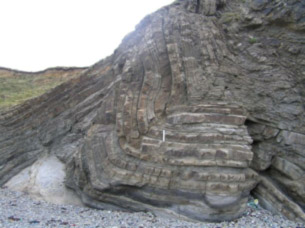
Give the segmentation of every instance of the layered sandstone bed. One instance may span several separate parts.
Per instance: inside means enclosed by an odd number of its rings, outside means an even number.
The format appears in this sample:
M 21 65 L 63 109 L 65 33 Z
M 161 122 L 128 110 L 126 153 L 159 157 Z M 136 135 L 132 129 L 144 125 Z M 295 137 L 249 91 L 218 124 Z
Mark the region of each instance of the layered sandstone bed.
M 243 213 L 250 191 L 270 210 L 285 215 L 288 219 L 305 220 L 305 175 L 305 123 L 304 119 L 305 77 L 305 59 L 304 40 L 305 5 L 302 1 L 234 0 L 177 0 L 171 5 L 163 8 L 143 19 L 134 32 L 125 37 L 122 43 L 112 56 L 95 64 L 79 77 L 61 85 L 50 92 L 1 114 L 0 119 L 0 184 L 4 184 L 13 176 L 45 154 L 55 155 L 66 164 L 66 185 L 77 192 L 85 204 L 95 208 L 132 211 L 151 211 L 187 219 L 215 221 L 234 219 Z

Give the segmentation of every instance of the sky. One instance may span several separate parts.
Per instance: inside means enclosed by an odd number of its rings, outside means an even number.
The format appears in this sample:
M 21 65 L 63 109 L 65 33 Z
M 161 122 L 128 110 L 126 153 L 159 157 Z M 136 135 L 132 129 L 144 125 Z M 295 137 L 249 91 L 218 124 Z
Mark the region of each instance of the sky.
M 106 0 L 0 0 L 0 66 L 25 71 L 39 71 L 50 67 L 63 66 L 77 66 L 79 67 L 91 65 L 107 56 L 111 55 L 121 42 L 125 35 L 133 31 L 135 27 L 146 15 L 155 11 L 165 5 L 171 4 L 174 0 L 118 0 L 114 1 Z

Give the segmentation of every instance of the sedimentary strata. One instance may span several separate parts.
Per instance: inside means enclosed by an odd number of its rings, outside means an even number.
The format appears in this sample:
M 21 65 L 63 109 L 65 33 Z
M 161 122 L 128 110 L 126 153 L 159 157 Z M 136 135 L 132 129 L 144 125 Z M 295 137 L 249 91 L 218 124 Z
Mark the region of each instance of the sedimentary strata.
M 305 4 L 299 1 L 273 1 L 177 0 L 171 5 L 163 8 L 143 19 L 134 32 L 126 36 L 114 54 L 92 66 L 80 77 L 67 82 L 48 93 L 2 114 L 0 121 L 0 184 L 4 183 L 23 168 L 31 164 L 41 155 L 47 153 L 54 154 L 66 163 L 67 173 L 66 184 L 80 195 L 84 203 L 95 208 L 134 211 L 148 211 L 187 219 L 217 221 L 234 219 L 243 213 L 250 191 L 259 198 L 261 203 L 275 212 L 283 214 L 290 219 L 305 220 L 304 141 L 305 136 L 304 105 L 305 92 L 304 71 L 305 61 L 304 38 Z

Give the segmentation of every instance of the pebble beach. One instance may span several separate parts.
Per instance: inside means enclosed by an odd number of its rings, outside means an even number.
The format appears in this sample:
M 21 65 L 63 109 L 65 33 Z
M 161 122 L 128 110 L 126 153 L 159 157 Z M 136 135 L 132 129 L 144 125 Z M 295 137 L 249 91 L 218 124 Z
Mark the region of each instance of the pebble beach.
M 163 228 L 212 228 L 223 228 L 227 227 L 242 228 L 305 228 L 305 224 L 290 221 L 281 216 L 273 214 L 250 201 L 247 209 L 242 217 L 234 221 L 218 223 L 193 223 L 176 219 L 169 219 L 157 217 L 150 213 L 135 213 L 117 212 L 97 210 L 81 206 L 65 205 L 57 205 L 42 201 L 34 200 L 26 193 L 20 192 L 16 192 L 6 189 L 0 189 L 0 228 L 25 228 L 68 227 L 91 228 Z

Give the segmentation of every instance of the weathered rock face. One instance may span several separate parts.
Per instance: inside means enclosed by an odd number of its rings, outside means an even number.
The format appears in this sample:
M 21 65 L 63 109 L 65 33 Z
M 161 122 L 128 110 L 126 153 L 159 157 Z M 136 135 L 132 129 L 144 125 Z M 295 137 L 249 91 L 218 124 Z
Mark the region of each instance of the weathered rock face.
M 53 155 L 40 158 L 32 165 L 28 167 L 8 181 L 4 186 L 15 191 L 19 191 L 26 192 L 34 198 L 39 200 L 43 200 L 49 202 L 57 204 L 61 204 L 82 205 L 82 204 L 79 198 L 75 193 L 75 192 L 65 187 L 64 181 L 65 177 L 65 165 L 61 162 Z
M 117 208 L 129 210 L 152 210 L 156 213 L 162 213 L 175 214 L 199 220 L 222 220 L 237 217 L 243 212 L 250 191 L 257 182 L 256 174 L 248 168 L 253 155 L 248 144 L 252 142 L 243 123 L 246 118 L 240 114 L 241 110 L 235 106 L 215 105 L 181 106 L 175 106 L 167 109 L 167 117 L 157 119 L 149 125 L 146 132 L 135 134 L 123 132 L 128 129 L 131 119 L 123 121 L 120 126 L 117 119 L 116 125 L 101 123 L 91 127 L 86 137 L 84 145 L 68 164 L 68 185 L 78 190 L 87 204 L 94 207 L 101 208 Z M 116 118 L 127 118 L 124 112 Z M 133 109 L 125 105 L 123 107 Z M 134 127 L 134 131 L 140 129 Z
M 92 66 L 80 77 L 57 87 L 53 91 L 1 115 L 0 124 L 0 184 L 4 183 L 23 168 L 34 162 L 40 154 L 49 153 L 54 154 L 68 165 L 66 184 L 77 191 L 84 203 L 93 207 L 137 211 L 149 211 L 191 219 L 215 221 L 234 219 L 242 214 L 251 190 L 265 206 L 292 219 L 305 220 L 304 142 L 305 134 L 304 107 L 305 91 L 304 75 L 305 58 L 304 41 L 305 4 L 299 1 L 254 1 L 180 0 L 148 16 L 137 26 L 136 31 L 127 36 L 112 56 Z

